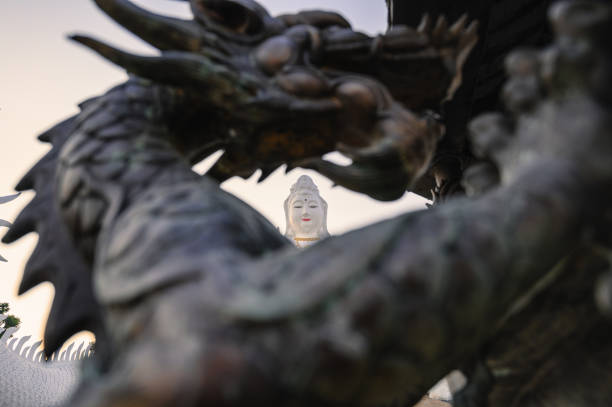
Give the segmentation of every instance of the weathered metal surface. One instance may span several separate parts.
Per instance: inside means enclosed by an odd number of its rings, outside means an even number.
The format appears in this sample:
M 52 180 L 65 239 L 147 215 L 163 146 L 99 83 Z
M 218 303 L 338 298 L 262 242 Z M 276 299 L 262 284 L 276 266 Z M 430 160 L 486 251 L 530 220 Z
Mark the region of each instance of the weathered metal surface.
M 427 211 L 408 214 L 297 250 L 252 208 L 221 190 L 215 181 L 190 170 L 193 160 L 222 143 L 235 154 L 215 167 L 214 176 L 238 174 L 257 167 L 232 146 L 242 143 L 266 164 L 271 156 L 252 147 L 262 140 L 258 127 L 285 121 L 287 110 L 268 96 L 280 93 L 296 123 L 326 123 L 344 137 L 352 133 L 329 118 L 329 103 L 343 98 L 312 97 L 328 71 L 313 64 L 316 73 L 277 69 L 295 58 L 285 36 L 306 20 L 308 37 L 320 30 L 351 44 L 372 41 L 348 30 L 340 16 L 323 12 L 271 18 L 251 0 L 192 0 L 195 21 L 160 20 L 123 1 L 97 1 L 107 13 L 161 49 L 185 47 L 151 59 L 131 56 L 89 39 L 78 38 L 112 60 L 149 79 L 136 78 L 83 105 L 81 114 L 44 136 L 55 148 L 22 180 L 21 187 L 44 191 L 50 205 L 43 218 L 31 207 L 23 212 L 5 239 L 13 240 L 36 227 L 42 234 L 50 221 L 59 227 L 57 247 L 79 259 L 81 275 L 42 267 L 27 270 L 23 281 L 71 282 L 58 299 L 67 303 L 72 292 L 84 298 L 82 321 L 98 321 L 99 366 L 95 380 L 85 380 L 71 404 L 76 406 L 257 405 L 320 406 L 414 404 L 446 373 L 460 367 L 470 382 L 456 398 L 457 405 L 469 406 L 489 400 L 497 405 L 541 406 L 552 400 L 579 406 L 608 406 L 611 386 L 596 384 L 597 398 L 590 397 L 589 385 L 575 376 L 590 377 L 608 364 L 608 326 L 589 296 L 602 265 L 587 250 L 599 236 L 608 205 L 612 153 L 609 66 L 610 7 L 590 2 L 561 3 L 550 12 L 557 41 L 543 52 L 523 51 L 506 60 L 510 79 L 504 91 L 508 114 L 482 116 L 469 125 L 474 154 L 486 163 L 469 181 L 474 198 L 451 201 Z M 360 176 L 345 177 L 343 184 L 383 198 L 406 179 L 420 173 L 434 152 L 417 146 L 439 126 L 412 113 L 377 81 L 359 76 L 359 81 L 347 80 L 333 92 L 347 92 L 339 109 L 351 117 L 372 95 L 385 94 L 384 111 L 361 130 L 370 144 L 352 155 Z M 527 369 L 508 355 L 530 352 L 521 336 L 542 325 L 544 313 L 561 324 L 537 340 L 563 347 L 576 343 L 593 364 L 565 364 L 564 377 L 550 376 L 545 392 L 531 393 L 530 386 L 562 352 L 532 353 L 535 369 Z M 536 304 L 548 297 L 553 305 L 572 293 L 579 294 L 574 314 Z M 282 146 L 277 155 L 290 163 L 308 156 L 297 141 Z M 274 79 L 251 81 L 254 67 L 246 56 L 259 47 L 253 57 L 266 75 L 276 72 Z M 588 272 L 574 292 L 570 282 L 581 275 L 563 267 L 563 261 Z M 447 30 L 443 19 L 429 30 L 425 19 L 423 32 L 431 32 L 431 40 Z M 414 31 L 391 32 L 403 47 Z M 49 243 L 39 244 L 37 257 L 43 266 Z M 576 378 L 571 399 L 561 390 Z M 231 110 L 249 100 L 254 109 Z M 574 262 L 584 254 L 593 268 Z M 403 159 L 387 165 L 390 151 Z M 383 174 L 402 174 L 387 184 Z M 159 39 L 161 30 L 173 34 Z

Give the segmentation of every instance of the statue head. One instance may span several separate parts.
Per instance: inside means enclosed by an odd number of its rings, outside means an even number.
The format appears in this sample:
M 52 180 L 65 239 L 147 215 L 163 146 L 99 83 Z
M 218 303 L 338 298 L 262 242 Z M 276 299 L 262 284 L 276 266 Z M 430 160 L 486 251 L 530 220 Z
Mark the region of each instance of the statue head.
M 306 238 L 310 240 L 318 240 L 330 235 L 327 230 L 327 203 L 319 194 L 318 188 L 310 177 L 303 174 L 291 188 L 290 193 L 284 203 L 284 207 L 286 219 L 286 229 L 285 236 L 290 239 L 302 238 Z

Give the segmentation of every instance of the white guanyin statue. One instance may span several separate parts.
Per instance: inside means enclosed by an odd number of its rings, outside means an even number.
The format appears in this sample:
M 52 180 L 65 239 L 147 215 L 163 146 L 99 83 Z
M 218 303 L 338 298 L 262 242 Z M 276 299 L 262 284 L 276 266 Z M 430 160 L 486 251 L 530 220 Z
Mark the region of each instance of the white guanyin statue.
M 290 193 L 284 203 L 284 207 L 286 219 L 286 228 L 285 237 L 293 241 L 296 246 L 300 248 L 305 248 L 324 238 L 329 236 L 327 229 L 327 203 L 319 194 L 318 188 L 310 177 L 306 175 L 302 175 L 290 189 Z

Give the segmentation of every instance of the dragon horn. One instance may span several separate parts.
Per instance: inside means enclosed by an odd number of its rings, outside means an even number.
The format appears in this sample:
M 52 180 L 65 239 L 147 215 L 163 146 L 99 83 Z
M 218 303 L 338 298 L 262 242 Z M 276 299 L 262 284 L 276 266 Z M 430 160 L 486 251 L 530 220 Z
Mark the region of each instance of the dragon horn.
M 161 50 L 170 50 L 199 51 L 204 36 L 199 25 L 193 21 L 179 19 L 158 15 L 139 7 L 127 0 L 94 0 L 98 7 L 118 23 L 148 43 Z
M 159 56 L 141 56 L 128 53 L 89 37 L 74 35 L 70 39 L 87 46 L 105 58 L 125 69 L 130 73 L 168 85 L 175 86 L 185 86 L 207 90 L 209 99 L 218 105 L 233 108 L 238 104 L 244 104 L 252 97 L 258 84 L 253 81 L 239 75 L 220 65 L 214 63 L 207 57 L 191 53 L 176 51 L 168 51 Z

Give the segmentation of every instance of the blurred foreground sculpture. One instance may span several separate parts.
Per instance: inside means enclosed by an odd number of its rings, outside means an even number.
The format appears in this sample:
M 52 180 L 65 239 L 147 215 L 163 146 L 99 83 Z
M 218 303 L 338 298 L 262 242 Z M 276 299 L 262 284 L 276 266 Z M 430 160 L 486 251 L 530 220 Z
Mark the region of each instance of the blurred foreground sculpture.
M 97 333 L 96 353 L 70 406 L 252 406 L 353 406 L 414 405 L 437 380 L 457 367 L 465 373 L 469 384 L 453 398 L 456 406 L 611 406 L 612 330 L 604 314 L 609 311 L 608 247 L 612 141 L 610 63 L 611 7 L 600 3 L 581 1 L 557 4 L 549 11 L 556 41 L 543 51 L 523 50 L 505 59 L 509 76 L 502 95 L 509 112 L 483 115 L 470 123 L 470 144 L 477 162 L 463 174 L 470 198 L 452 200 L 427 211 L 408 214 L 297 250 L 254 210 L 219 188 L 218 181 L 262 168 L 265 173 L 283 163 L 314 168 L 344 186 L 380 199 L 394 199 L 427 174 L 445 127 L 433 110 L 459 86 L 461 66 L 475 40 L 476 26 L 425 18 L 418 30 L 398 26 L 375 40 L 351 31 L 345 20 L 333 13 L 309 12 L 274 18 L 250 0 L 192 0 L 193 22 L 152 15 L 126 1 L 95 1 L 107 14 L 162 51 L 156 58 L 131 55 L 87 37 L 73 37 L 138 76 L 83 105 L 81 113 L 40 136 L 54 147 L 19 183 L 18 190 L 34 188 L 37 194 L 4 238 L 8 243 L 31 231 L 39 232 L 39 242 L 23 274 L 22 292 L 45 280 L 52 280 L 57 290 L 46 333 L 47 352 L 53 351 L 73 332 L 87 327 Z M 191 164 L 220 147 L 226 152 L 206 177 L 191 172 Z M 351 157 L 353 165 L 339 168 L 319 157 L 336 148 Z

